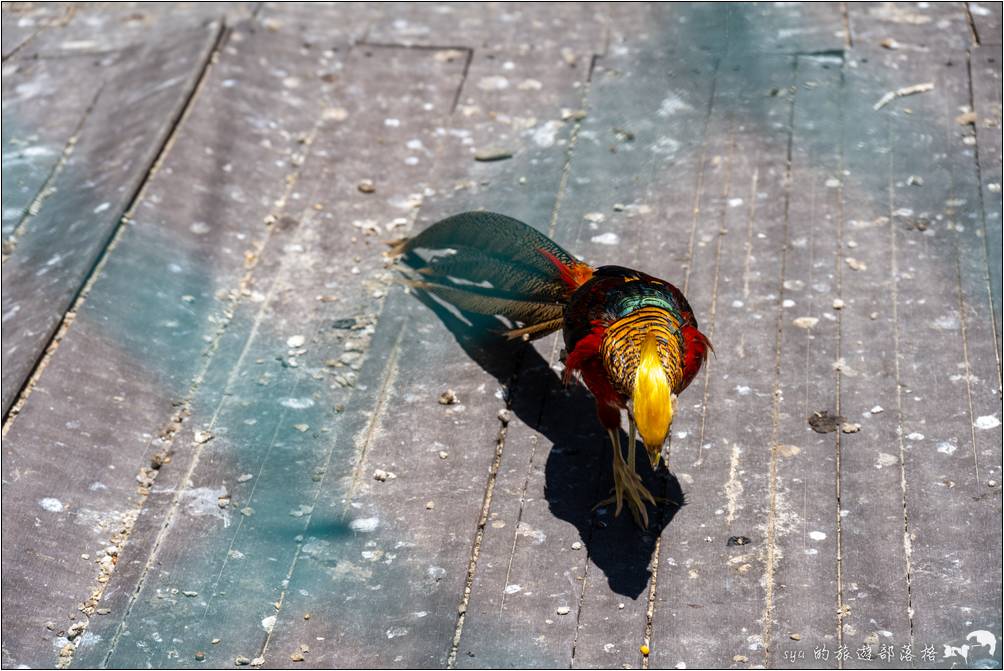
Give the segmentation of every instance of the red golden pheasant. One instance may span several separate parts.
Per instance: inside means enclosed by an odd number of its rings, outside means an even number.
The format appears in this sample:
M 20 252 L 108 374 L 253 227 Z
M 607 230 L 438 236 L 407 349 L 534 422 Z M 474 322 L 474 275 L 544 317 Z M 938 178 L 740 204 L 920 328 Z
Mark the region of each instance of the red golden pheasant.
M 617 266 L 593 267 L 580 261 L 537 230 L 510 217 L 488 212 L 467 212 L 446 219 L 394 247 L 415 272 L 409 283 L 466 312 L 502 317 L 507 323 L 504 334 L 511 338 L 535 339 L 562 329 L 567 353 L 563 380 L 569 384 L 577 373 L 595 398 L 599 419 L 611 438 L 613 449 L 614 496 L 599 505 L 616 502 L 615 514 L 620 514 L 625 498 L 637 523 L 648 526 L 647 502 L 656 503 L 635 469 L 636 430 L 640 434 L 653 468 L 657 467 L 673 418 L 676 398 L 697 375 L 712 345 L 699 330 L 691 308 L 681 291 L 670 283 L 635 270 Z M 626 459 L 620 445 L 621 410 L 628 410 L 629 438 Z

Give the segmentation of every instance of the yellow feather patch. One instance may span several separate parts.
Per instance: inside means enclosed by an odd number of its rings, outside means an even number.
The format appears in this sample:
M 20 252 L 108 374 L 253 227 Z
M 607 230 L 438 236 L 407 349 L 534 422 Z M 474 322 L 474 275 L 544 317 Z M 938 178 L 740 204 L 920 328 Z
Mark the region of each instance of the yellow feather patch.
M 650 453 L 656 450 L 660 450 L 669 430 L 673 418 L 672 397 L 672 388 L 664 368 L 655 333 L 649 332 L 643 342 L 632 395 L 634 415 L 639 432 Z M 652 455 L 653 463 L 658 463 L 658 456 Z

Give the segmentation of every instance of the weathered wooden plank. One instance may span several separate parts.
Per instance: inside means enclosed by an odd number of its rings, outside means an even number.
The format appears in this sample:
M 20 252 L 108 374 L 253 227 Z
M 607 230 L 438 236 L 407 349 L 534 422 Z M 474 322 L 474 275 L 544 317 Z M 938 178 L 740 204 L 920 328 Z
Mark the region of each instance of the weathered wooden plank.
M 262 2 L 256 15 L 262 26 L 269 31 L 297 37 L 306 43 L 322 46 L 333 44 L 355 44 L 365 37 L 373 13 L 377 10 L 375 3 L 362 3 L 351 5 L 340 3 L 327 3 L 323 5 L 294 2 Z
M 744 52 L 822 53 L 841 50 L 847 42 L 846 27 L 844 20 L 842 3 L 832 2 L 812 3 L 733 3 L 728 6 L 728 30 L 720 36 L 726 38 L 729 50 Z M 720 12 L 722 8 L 712 6 L 704 11 Z M 702 11 L 699 9 L 687 8 L 691 11 Z
M 704 331 L 711 334 L 714 322 L 711 305 L 688 279 L 692 273 L 692 240 L 697 222 L 694 211 L 704 200 L 711 138 L 707 118 L 712 105 L 719 55 L 696 50 L 666 48 L 688 33 L 672 23 L 675 7 L 653 17 L 657 30 L 644 41 L 613 47 L 611 57 L 601 60 L 591 93 L 590 110 L 573 164 L 566 210 L 570 224 L 559 234 L 598 263 L 625 264 L 670 280 L 686 291 Z M 576 667 L 641 665 L 640 644 L 646 641 L 654 563 L 661 560 L 656 543 L 665 524 L 673 528 L 673 515 L 684 515 L 690 510 L 679 507 L 683 494 L 676 476 L 646 476 L 650 489 L 670 502 L 652 512 L 652 527 L 644 532 L 637 529 L 627 512 L 614 519 L 610 506 L 588 517 L 580 534 L 588 554 L 583 592 L 577 615 L 578 626 L 573 663 Z M 704 389 L 700 380 L 681 397 L 666 464 L 680 478 L 683 451 L 696 434 L 687 428 L 699 425 Z M 609 440 L 597 428 L 590 468 L 594 473 L 590 487 L 581 492 L 579 504 L 584 513 L 608 494 L 612 481 Z M 564 409 L 545 407 L 545 421 L 555 422 Z M 646 73 L 667 72 L 655 87 Z M 646 475 L 649 469 L 640 456 L 637 467 Z
M 972 23 L 977 43 L 987 45 L 1000 45 L 1002 41 L 1002 30 L 1004 7 L 1001 2 L 967 2 L 967 7 Z
M 814 656 L 815 648 L 835 648 L 838 641 L 838 578 L 839 546 L 838 456 L 850 439 L 837 431 L 818 434 L 807 422 L 815 413 L 840 414 L 837 362 L 841 355 L 840 330 L 843 268 L 839 253 L 843 234 L 841 138 L 843 58 L 830 56 L 812 57 L 798 57 L 792 128 L 787 237 L 783 262 L 778 370 L 778 405 L 776 435 L 772 449 L 772 470 L 777 481 L 773 543 L 766 551 L 774 557 L 771 592 L 768 667 L 794 663 L 799 666 L 830 668 L 834 661 Z
M 39 33 L 51 27 L 63 24 L 71 18 L 76 9 L 75 3 L 61 2 L 9 2 L 3 4 L 1 13 L 2 19 L 3 41 L 2 56 L 5 61 L 28 44 Z
M 184 32 L 196 26 L 218 21 L 232 24 L 250 17 L 256 2 L 118 2 L 113 4 L 91 3 L 71 3 L 61 18 L 39 33 L 18 50 L 15 59 L 53 58 L 58 59 L 106 55 L 150 41 L 152 37 Z
M 99 95 L 106 74 L 113 64 L 100 64 L 91 59 L 74 59 L 62 62 L 39 60 L 13 60 L 3 67 L 3 196 L 2 231 L 5 257 L 13 250 L 15 229 L 29 216 L 29 206 L 45 196 L 42 192 L 63 158 L 72 148 L 73 138 L 83 125 Z M 39 115 L 38 109 L 49 110 L 46 114 Z
M 703 416 L 689 428 L 680 476 L 691 496 L 664 536 L 666 557 L 660 565 L 651 640 L 652 665 L 725 666 L 767 654 L 776 568 L 778 557 L 771 552 L 771 543 L 790 530 L 777 516 L 788 511 L 787 482 L 772 483 L 772 442 L 776 440 L 775 415 L 778 316 L 788 220 L 785 187 L 792 99 L 786 93 L 794 82 L 794 61 L 791 57 L 735 53 L 719 65 L 708 136 L 715 138 L 705 185 L 708 200 L 700 208 L 688 294 L 714 315 L 713 338 L 718 354 L 709 364 Z
M 335 577 L 340 601 L 349 608 L 364 597 L 372 607 L 359 617 L 333 619 L 328 596 L 316 586 L 326 573 L 321 558 L 304 556 L 291 583 L 289 615 L 282 613 L 282 637 L 298 630 L 327 642 L 311 645 L 311 664 L 443 665 L 447 662 L 457 627 L 457 607 L 464 595 L 472 541 L 479 525 L 487 475 L 493 468 L 503 400 L 493 401 L 492 391 L 507 383 L 518 359 L 482 347 L 475 333 L 469 333 L 447 313 L 439 312 L 452 334 L 423 306 L 407 308 L 414 316 L 408 322 L 386 402 L 372 421 L 377 422 L 355 496 L 342 487 L 324 495 L 317 505 L 325 514 L 343 516 L 346 504 L 358 508 L 351 515 L 380 520 L 380 528 L 334 550 L 340 561 L 358 563 L 362 555 L 366 581 L 348 574 Z M 437 196 L 420 210 L 420 226 L 484 203 L 539 226 L 547 226 L 560 181 L 569 126 L 560 121 L 561 109 L 579 102 L 578 80 L 584 73 L 570 69 L 556 52 L 522 54 L 488 50 L 472 59 L 457 114 L 448 121 L 434 179 Z M 471 642 L 461 638 L 458 663 L 476 662 L 492 652 L 475 645 L 488 632 L 504 635 L 496 626 L 485 631 L 477 622 L 474 585 L 464 631 L 474 632 Z M 470 154 L 488 144 L 515 152 L 512 160 L 474 164 Z M 385 320 L 415 300 L 392 295 L 379 325 L 378 338 Z M 461 406 L 439 406 L 435 400 L 448 387 L 459 396 Z M 399 477 L 382 484 L 370 479 L 374 468 L 394 471 Z M 402 402 L 415 409 L 406 414 L 389 412 Z M 406 617 L 395 604 L 404 600 L 415 612 Z M 366 585 L 383 587 L 372 596 L 359 596 Z M 303 609 L 315 614 L 308 624 L 298 620 Z M 388 556 L 382 562 L 368 563 L 374 551 Z M 529 98 L 519 83 L 535 81 Z M 290 650 L 278 650 L 277 664 L 283 664 Z M 466 188 L 454 191 L 458 178 Z M 484 561 L 494 561 L 489 549 Z M 425 418 L 415 427 L 415 416 Z M 503 77 L 510 85 L 498 85 Z
M 180 665 L 196 665 L 195 653 L 203 649 L 208 663 L 229 664 L 238 656 L 259 657 L 266 634 L 262 621 L 274 616 L 302 545 L 293 537 L 305 531 L 321 486 L 318 474 L 329 464 L 331 482 L 352 474 L 353 439 L 340 431 L 336 408 L 348 396 L 323 363 L 334 356 L 348 364 L 368 342 L 365 332 L 356 333 L 338 358 L 341 332 L 331 328 L 331 310 L 317 310 L 317 296 L 336 291 L 340 310 L 364 308 L 373 298 L 381 263 L 379 244 L 351 223 L 388 222 L 409 209 L 407 194 L 390 190 L 419 188 L 428 155 L 420 147 L 434 143 L 434 121 L 449 110 L 462 74 L 463 60 L 436 59 L 438 53 L 357 49 L 338 68 L 343 74 L 331 98 L 342 102 L 341 112 L 325 116 L 304 167 L 307 175 L 288 196 L 289 215 L 300 224 L 268 248 L 253 285 L 265 296 L 260 304 L 249 303 L 247 319 L 231 325 L 249 331 L 244 354 L 231 372 L 224 396 L 210 404 L 196 397 L 192 419 L 216 435 L 190 467 L 189 491 L 228 490 L 234 523 L 228 528 L 177 512 L 170 516 L 171 527 L 154 558 L 156 569 L 148 574 L 121 631 L 126 632 L 108 658 L 111 665 L 131 665 L 143 660 L 165 660 L 178 650 Z M 157 599 L 180 585 L 200 597 L 177 604 Z M 364 174 L 377 178 L 378 196 L 361 193 L 357 187 Z M 159 647 L 152 642 L 169 634 L 175 645 Z M 375 283 L 366 291 L 357 277 L 370 276 Z M 190 537 L 203 538 L 196 552 L 185 541 Z M 354 255 L 369 257 L 353 268 Z M 349 364 L 339 374 L 356 375 Z M 380 68 L 381 78 L 373 77 L 371 68 Z
M 965 151 L 956 115 L 968 102 L 967 74 L 948 59 L 894 59 L 904 75 L 936 82 L 934 91 L 909 103 L 912 114 L 903 113 L 904 103 L 889 110 L 892 155 L 890 190 L 897 314 L 897 324 L 906 501 L 910 548 L 912 629 L 915 645 L 965 645 L 967 635 L 976 628 L 1000 633 L 1000 536 L 986 536 L 988 528 L 997 528 L 1001 515 L 999 488 L 1000 437 L 999 402 L 988 349 L 970 347 L 987 338 L 971 339 L 967 327 L 973 325 L 960 279 L 959 232 L 980 222 L 974 155 Z M 979 415 L 976 408 L 985 408 L 993 414 Z
M 191 449 L 192 429 L 176 437 L 192 387 L 219 393 L 247 334 L 227 330 L 233 291 L 240 291 L 248 251 L 258 249 L 263 221 L 283 195 L 301 145 L 318 112 L 318 96 L 284 86 L 283 67 L 262 68 L 272 62 L 303 70 L 323 64 L 320 54 L 300 54 L 300 41 L 282 39 L 254 40 L 251 26 L 234 31 L 162 165 L 97 277 L 78 313 L 17 417 L 4 426 L 4 508 L 19 515 L 5 518 L 4 530 L 21 550 L 4 554 L 4 610 L 12 619 L 5 627 L 4 662 L 51 666 L 66 640 L 58 634 L 83 619 L 77 604 L 110 609 L 111 616 L 93 616 L 88 626 L 94 630 L 75 639 L 84 665 L 100 665 L 105 651 L 98 644 L 109 639 L 128 602 L 146 558 L 136 546 L 153 544 L 163 519 L 155 511 L 171 501 Z M 168 455 L 174 450 L 174 467 L 164 466 L 156 488 L 143 487 L 136 497 L 136 478 L 156 454 Z M 109 545 L 120 552 L 115 578 L 104 587 L 97 579 L 108 576 L 95 563 Z M 133 529 L 132 516 L 140 513 L 137 531 L 128 544 L 118 531 Z M 204 371 L 214 354 L 230 362 Z M 203 512 L 198 499 L 192 495 L 184 502 Z M 89 600 L 93 591 L 104 598 L 96 604 Z
M 490 512 L 479 543 L 479 556 L 456 653 L 457 667 L 481 667 L 514 664 L 547 665 L 566 663 L 571 648 L 561 645 L 562 638 L 570 642 L 575 624 L 572 616 L 560 618 L 555 610 L 575 603 L 574 565 L 583 555 L 570 549 L 577 537 L 573 527 L 553 524 L 555 491 L 578 486 L 577 478 L 586 474 L 571 469 L 561 474 L 546 498 L 539 487 L 528 487 L 527 482 L 543 483 L 543 469 L 563 448 L 553 448 L 548 458 L 548 437 L 536 433 L 541 406 L 546 398 L 564 394 L 551 366 L 553 341 L 550 337 L 511 361 L 512 368 L 494 373 L 501 383 L 520 370 L 508 387 L 506 399 L 511 419 L 506 423 L 505 445 L 493 487 Z M 537 130 L 522 142 L 528 147 L 520 163 L 509 166 L 501 183 L 526 184 L 509 191 L 499 184 L 491 207 L 514 215 L 547 233 L 561 214 L 556 201 L 574 120 L 562 121 L 564 111 L 582 106 L 583 84 L 589 70 L 571 67 L 558 49 L 546 49 L 536 57 L 526 54 L 511 57 L 525 81 L 539 82 L 540 93 L 533 95 L 531 108 L 518 96 L 493 95 L 506 113 L 520 114 L 529 112 L 538 117 Z M 507 67 L 488 60 L 478 62 L 476 53 L 470 76 L 476 83 Z M 551 548 L 563 548 L 567 562 L 550 566 L 544 553 Z M 475 129 L 475 143 L 490 142 L 491 130 L 483 126 Z M 589 53 L 578 54 L 576 62 L 589 62 Z M 485 408 L 492 415 L 506 405 Z M 567 422 L 560 428 L 570 430 Z
M 570 60 L 574 57 L 586 55 L 580 67 L 589 68 L 589 54 L 601 52 L 604 39 L 604 8 L 599 2 L 563 7 L 545 2 L 505 3 L 474 3 L 452 2 L 437 4 L 434 9 L 410 2 L 390 2 L 374 6 L 366 36 L 367 41 L 425 46 L 460 45 L 476 49 L 504 46 L 560 53 L 565 50 L 564 57 Z
M 1002 125 L 1001 102 L 1002 97 L 1000 48 L 994 46 L 975 48 L 970 54 L 970 72 L 973 100 L 973 110 L 976 114 L 975 127 L 976 151 L 979 161 L 979 175 L 981 183 L 980 197 L 983 213 L 982 230 L 996 336 L 998 363 L 1000 367 L 1002 326 L 1002 265 L 999 261 L 1002 257 L 1002 205 L 1000 193 L 1002 178 L 1001 130 Z M 970 253 L 963 258 L 978 258 L 978 251 L 970 247 Z M 998 382 L 1000 382 L 1000 369 L 998 369 Z M 981 274 L 974 270 L 976 276 Z
M 965 50 L 971 43 L 972 39 L 966 7 L 962 2 L 915 4 L 893 2 L 850 2 L 846 4 L 852 40 L 855 47 L 901 49 L 909 51 L 929 51 L 936 52 Z
M 889 160 L 891 148 L 886 117 L 872 108 L 884 92 L 899 85 L 886 71 L 862 67 L 862 60 L 871 56 L 852 54 L 844 70 L 845 90 L 859 93 L 844 98 L 841 133 L 844 171 L 841 180 L 843 216 L 842 246 L 836 257 L 841 265 L 841 298 L 846 306 L 839 312 L 842 360 L 839 372 L 839 414 L 862 426 L 859 433 L 840 436 L 839 503 L 840 600 L 836 607 L 840 618 L 837 645 L 823 645 L 832 666 L 844 652 L 843 666 L 866 667 L 875 663 L 858 658 L 858 652 L 867 642 L 875 644 L 873 652 L 877 658 L 880 644 L 900 646 L 910 643 L 909 565 L 906 553 L 901 441 L 896 363 L 896 312 L 891 302 L 896 289 L 890 263 L 892 250 L 888 218 Z M 813 652 L 818 642 L 805 639 L 805 653 Z
M 905 48 L 909 50 L 963 49 L 971 42 L 971 34 L 965 2 L 951 2 L 923 5 L 892 2 L 866 3 L 853 2 L 847 4 L 849 22 L 855 47 L 874 49 L 880 46 L 889 49 Z
M 106 91 L 84 124 L 77 145 L 52 184 L 55 193 L 46 199 L 3 266 L 3 313 L 9 317 L 3 323 L 2 405 L 5 416 L 68 309 L 81 288 L 147 174 L 193 90 L 221 28 L 215 26 L 200 28 L 140 47 L 118 74 L 106 84 Z

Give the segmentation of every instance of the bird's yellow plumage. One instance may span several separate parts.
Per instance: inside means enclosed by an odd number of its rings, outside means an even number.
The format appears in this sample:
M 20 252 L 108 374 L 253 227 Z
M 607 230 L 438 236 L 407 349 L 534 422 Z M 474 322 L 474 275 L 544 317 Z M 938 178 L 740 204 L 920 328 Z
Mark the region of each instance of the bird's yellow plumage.
M 661 453 L 661 449 L 671 425 L 673 416 L 671 384 L 664 368 L 657 338 L 654 332 L 650 331 L 645 337 L 641 349 L 632 397 L 634 418 L 649 455 L 653 467 L 658 465 Z

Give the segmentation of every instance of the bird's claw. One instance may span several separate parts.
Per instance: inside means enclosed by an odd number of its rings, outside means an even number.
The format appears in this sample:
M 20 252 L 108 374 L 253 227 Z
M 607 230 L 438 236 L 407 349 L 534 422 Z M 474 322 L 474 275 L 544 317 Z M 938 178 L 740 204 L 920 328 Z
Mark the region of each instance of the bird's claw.
M 646 501 L 654 505 L 658 505 L 656 497 L 645 487 L 639 474 L 635 471 L 633 463 L 625 461 L 620 448 L 619 434 L 610 431 L 614 454 L 613 461 L 613 472 L 614 482 L 613 495 L 597 504 L 593 509 L 615 503 L 614 516 L 619 516 L 624 504 L 625 494 L 629 509 L 636 523 L 644 529 L 648 528 L 648 513 L 646 505 Z M 633 457 L 633 449 L 629 449 L 629 458 Z M 633 448 L 633 432 L 631 448 Z

